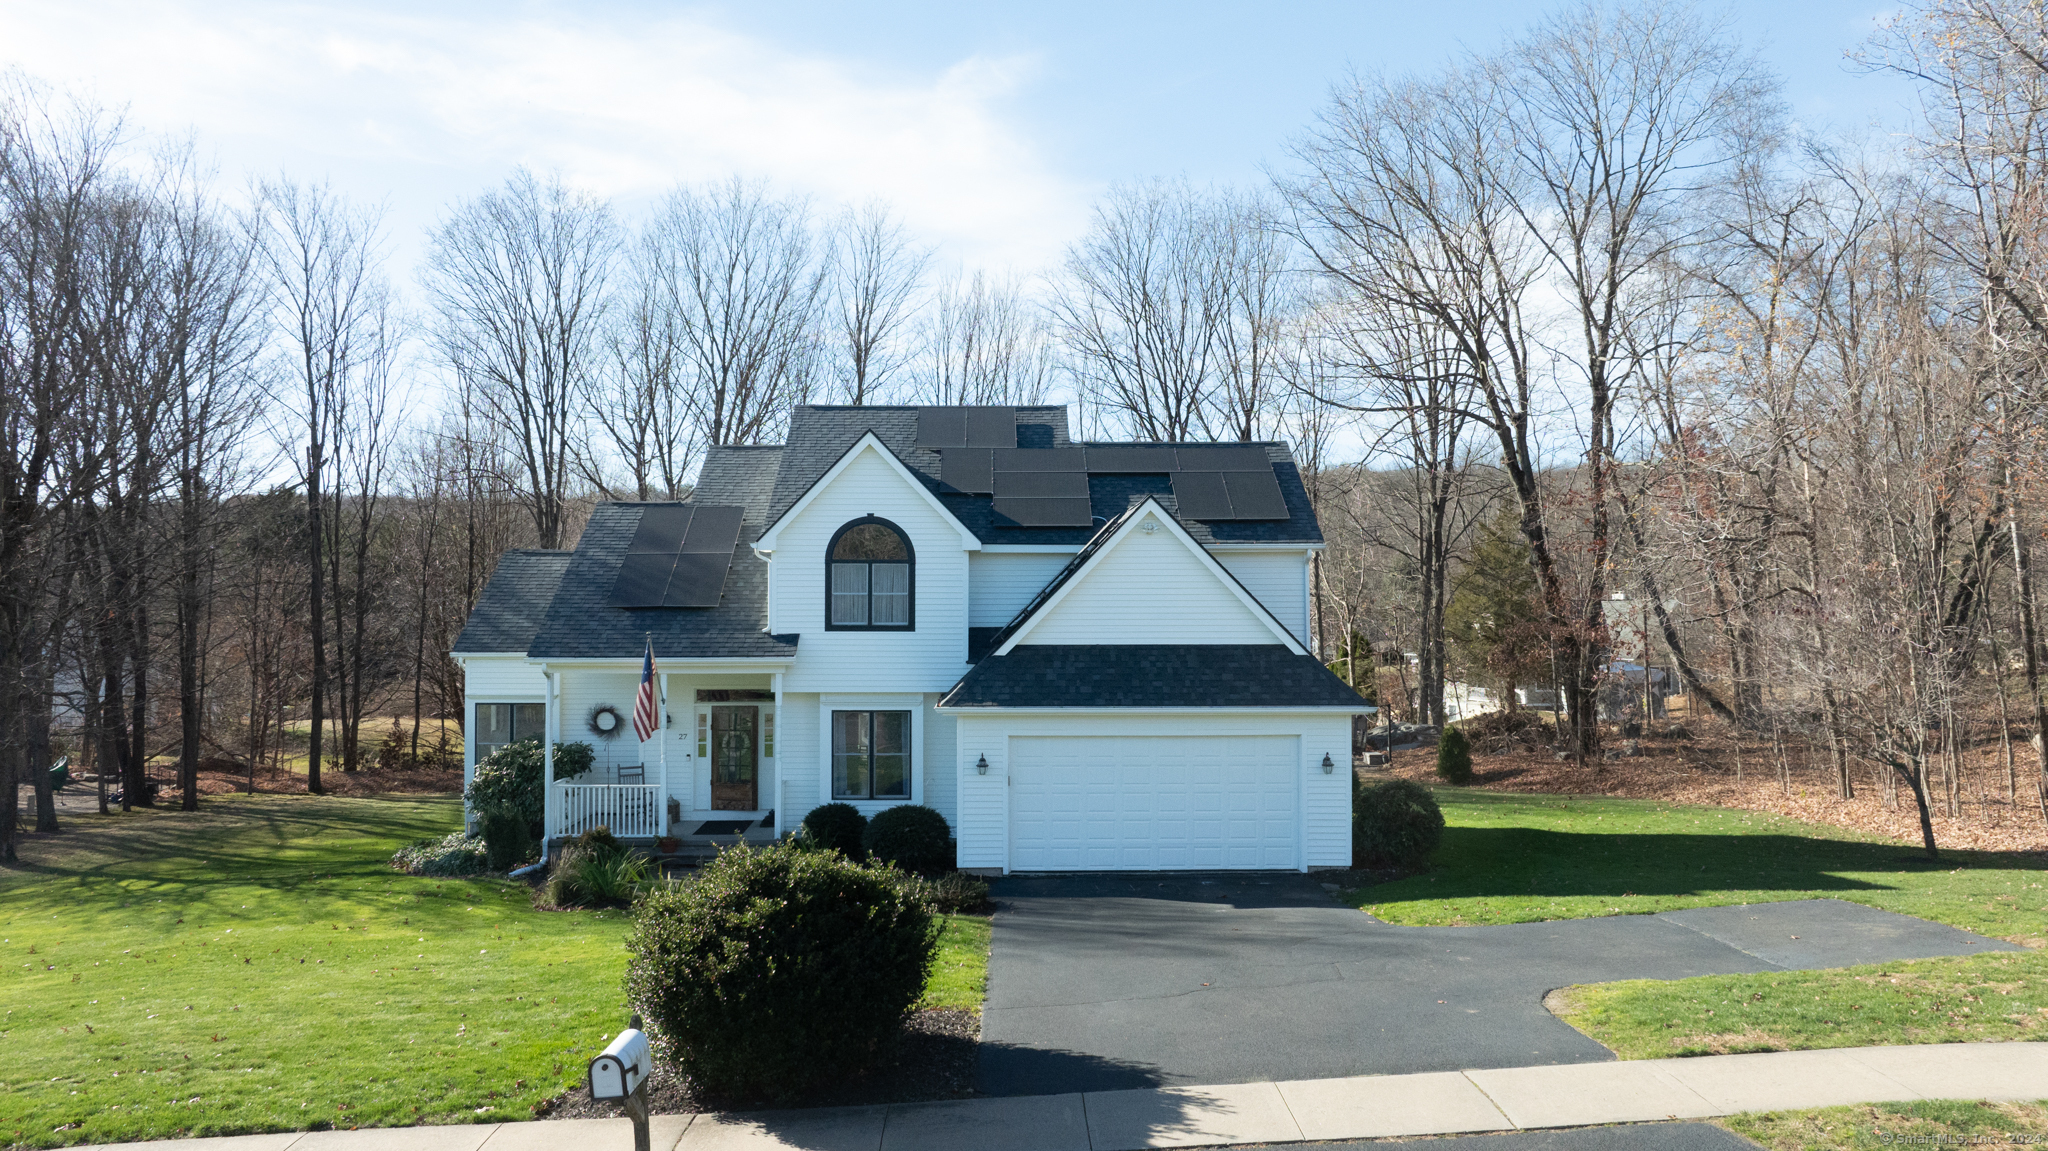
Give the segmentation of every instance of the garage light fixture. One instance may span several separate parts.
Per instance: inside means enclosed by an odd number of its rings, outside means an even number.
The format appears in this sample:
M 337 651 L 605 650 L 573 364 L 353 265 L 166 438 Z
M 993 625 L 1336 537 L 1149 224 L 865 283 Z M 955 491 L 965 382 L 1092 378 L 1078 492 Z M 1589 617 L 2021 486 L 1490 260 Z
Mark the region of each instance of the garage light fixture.
M 976 765 L 978 774 L 984 776 L 988 773 L 989 765 L 984 754 L 979 757 Z
M 1322 760 L 1321 766 L 1326 775 L 1334 772 L 1334 764 L 1330 754 L 1326 753 Z

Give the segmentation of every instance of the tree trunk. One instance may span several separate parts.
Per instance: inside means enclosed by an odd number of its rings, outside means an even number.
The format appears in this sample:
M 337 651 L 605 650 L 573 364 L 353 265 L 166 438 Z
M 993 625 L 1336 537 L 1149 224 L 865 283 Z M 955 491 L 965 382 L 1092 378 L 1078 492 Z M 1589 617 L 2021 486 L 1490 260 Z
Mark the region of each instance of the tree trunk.
M 322 523 L 322 499 L 320 491 L 321 447 L 317 441 L 308 447 L 307 493 L 310 638 L 311 642 L 310 729 L 307 768 L 307 787 L 310 794 L 324 794 L 320 776 L 325 695 L 327 690 L 326 635 L 323 606 Z

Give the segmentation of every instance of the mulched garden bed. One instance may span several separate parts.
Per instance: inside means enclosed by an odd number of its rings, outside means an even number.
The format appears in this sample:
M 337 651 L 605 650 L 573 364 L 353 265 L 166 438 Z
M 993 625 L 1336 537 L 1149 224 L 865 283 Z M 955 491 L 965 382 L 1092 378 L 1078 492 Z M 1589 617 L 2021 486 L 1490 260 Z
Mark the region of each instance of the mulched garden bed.
M 805 1106 L 844 1106 L 917 1102 L 971 1097 L 978 1058 L 979 1012 L 966 1010 L 932 1009 L 913 1013 L 893 1050 L 878 1060 L 867 1075 L 847 1081 L 806 1102 Z M 729 1109 L 712 1100 L 699 1099 L 687 1077 L 657 1061 L 647 1086 L 651 1113 L 680 1114 Z M 537 1105 L 536 1116 L 547 1119 L 610 1118 L 622 1113 L 616 1103 L 592 1101 L 586 1087 L 580 1086 Z

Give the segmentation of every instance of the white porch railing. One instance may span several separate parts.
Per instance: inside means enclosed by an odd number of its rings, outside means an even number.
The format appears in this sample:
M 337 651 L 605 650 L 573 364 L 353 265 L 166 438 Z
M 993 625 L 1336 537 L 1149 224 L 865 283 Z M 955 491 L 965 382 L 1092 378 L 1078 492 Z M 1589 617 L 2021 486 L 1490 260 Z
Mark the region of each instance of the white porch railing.
M 559 792 L 555 828 L 551 829 L 551 837 L 572 837 L 598 826 L 607 827 L 616 836 L 627 838 L 659 838 L 663 833 L 662 825 L 663 807 L 659 785 L 581 784 L 558 784 Z

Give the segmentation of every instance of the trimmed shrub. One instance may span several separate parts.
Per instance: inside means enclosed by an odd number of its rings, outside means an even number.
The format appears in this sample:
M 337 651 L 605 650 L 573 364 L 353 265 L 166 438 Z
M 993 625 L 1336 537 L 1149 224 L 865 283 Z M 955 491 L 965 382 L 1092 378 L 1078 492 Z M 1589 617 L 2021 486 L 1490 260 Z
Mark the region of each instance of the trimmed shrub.
M 467 807 L 482 821 L 496 813 L 518 815 L 527 822 L 530 835 L 538 835 L 544 807 L 542 783 L 546 762 L 539 740 L 525 740 L 504 746 L 477 764 L 464 796 Z M 556 778 L 571 778 L 589 771 L 594 755 L 588 743 L 555 744 Z
M 887 870 L 857 865 L 840 856 L 784 844 L 756 850 L 741 845 L 724 851 L 691 882 L 653 891 L 638 904 L 629 941 L 628 1000 L 650 1020 L 658 1051 L 720 1105 L 797 1103 L 819 1087 L 874 1065 L 876 1052 L 892 1040 L 921 995 L 937 952 L 938 925 L 923 902 L 906 894 L 900 879 Z
M 1353 795 L 1353 862 L 1359 866 L 1419 870 L 1425 867 L 1430 853 L 1439 845 L 1446 824 L 1438 805 L 1427 788 L 1413 781 L 1397 779 L 1368 786 L 1360 784 L 1354 774 Z
M 556 779 L 561 780 L 575 778 L 588 773 L 594 764 L 594 750 L 591 744 L 584 742 L 556 743 L 554 750 Z
M 852 861 L 858 862 L 867 858 L 862 840 L 869 821 L 850 803 L 829 803 L 813 809 L 802 819 L 801 838 L 810 847 L 836 850 Z
M 623 853 L 629 850 L 626 845 L 615 836 L 607 826 L 600 825 L 587 830 L 578 837 L 574 844 L 594 850 L 618 853 Z
M 499 811 L 484 816 L 481 822 L 482 837 L 490 870 L 504 872 L 524 864 L 533 853 L 534 842 L 527 820 L 511 812 Z
M 1464 733 L 1455 726 L 1445 731 L 1439 739 L 1437 746 L 1436 772 L 1439 777 L 1453 785 L 1462 786 L 1469 784 L 1473 777 L 1473 771 L 1470 746 Z
M 411 875 L 438 877 L 454 877 L 478 874 L 488 869 L 489 863 L 484 840 L 463 832 L 457 832 L 438 840 L 419 840 L 402 848 L 392 857 L 392 866 Z
M 896 865 L 909 872 L 930 873 L 950 869 L 954 863 L 950 829 L 943 816 L 934 809 L 921 805 L 900 805 L 885 809 L 869 820 L 861 843 L 871 858 Z
M 466 805 L 483 822 L 498 814 L 515 816 L 531 825 L 537 824 L 543 816 L 542 778 L 545 762 L 539 741 L 525 740 L 504 746 L 477 764 L 464 795 Z

